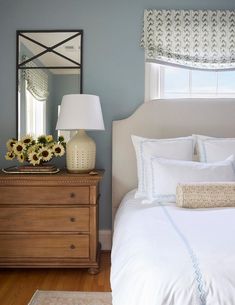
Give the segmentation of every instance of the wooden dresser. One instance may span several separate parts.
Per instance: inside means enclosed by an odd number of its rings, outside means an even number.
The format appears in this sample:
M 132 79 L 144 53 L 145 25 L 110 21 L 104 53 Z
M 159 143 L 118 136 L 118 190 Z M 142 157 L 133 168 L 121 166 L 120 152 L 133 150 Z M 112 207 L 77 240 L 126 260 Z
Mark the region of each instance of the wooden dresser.
M 98 240 L 98 217 L 99 183 L 104 173 L 100 170 L 97 175 L 81 174 L 69 174 L 65 172 L 61 172 L 56 174 L 23 174 L 19 175 L 7 174 L 0 174 L 0 268 L 7 267 L 77 267 L 89 268 L 88 271 L 93 274 L 99 272 L 99 256 L 100 248 Z

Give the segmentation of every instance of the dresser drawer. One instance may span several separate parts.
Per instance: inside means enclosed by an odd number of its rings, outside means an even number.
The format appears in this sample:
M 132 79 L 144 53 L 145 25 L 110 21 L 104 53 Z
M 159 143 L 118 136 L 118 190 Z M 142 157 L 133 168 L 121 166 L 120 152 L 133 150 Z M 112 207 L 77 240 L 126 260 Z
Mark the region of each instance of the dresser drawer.
M 89 232 L 89 208 L 83 207 L 79 208 L 71 207 L 63 208 L 33 207 L 35 208 L 27 207 L 16 207 L 12 208 L 8 207 L 2 207 L 0 210 L 0 232 L 17 232 L 21 231 L 25 232 L 44 231 L 49 231 L 53 232 L 58 231 L 69 231 L 73 232 L 77 231 L 82 232 Z
M 13 187 L 9 186 L 0 187 L 0 204 L 61 204 L 89 204 L 90 200 L 90 195 L 89 186 L 70 187 L 64 186 L 66 187 L 56 186 L 49 187 L 43 186 L 44 187 L 38 186 L 17 186 Z
M 0 258 L 15 258 L 19 257 L 24 258 L 28 257 L 35 258 L 39 257 L 44 258 L 85 258 L 89 258 L 89 235 L 62 235 L 64 234 L 46 235 L 41 234 L 33 235 L 20 234 L 18 235 L 0 235 Z
M 97 171 L 96 175 L 84 174 L 70 174 L 62 170 L 56 174 L 26 174 L 12 175 L 0 173 L 0 268 L 51 267 L 71 268 L 78 267 L 89 268 L 88 271 L 93 274 L 99 272 L 99 257 L 100 247 L 98 238 L 99 202 L 98 198 L 99 192 L 99 184 L 103 176 L 103 171 Z

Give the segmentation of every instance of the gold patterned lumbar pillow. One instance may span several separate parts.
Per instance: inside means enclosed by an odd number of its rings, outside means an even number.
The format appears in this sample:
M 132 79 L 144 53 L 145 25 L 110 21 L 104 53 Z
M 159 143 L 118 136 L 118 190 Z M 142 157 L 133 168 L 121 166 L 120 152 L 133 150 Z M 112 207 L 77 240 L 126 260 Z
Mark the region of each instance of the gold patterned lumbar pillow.
M 176 194 L 176 203 L 178 207 L 185 208 L 205 208 L 228 207 L 235 207 L 235 182 L 214 182 L 212 183 L 187 183 L 183 184 L 183 183 L 177 185 Z

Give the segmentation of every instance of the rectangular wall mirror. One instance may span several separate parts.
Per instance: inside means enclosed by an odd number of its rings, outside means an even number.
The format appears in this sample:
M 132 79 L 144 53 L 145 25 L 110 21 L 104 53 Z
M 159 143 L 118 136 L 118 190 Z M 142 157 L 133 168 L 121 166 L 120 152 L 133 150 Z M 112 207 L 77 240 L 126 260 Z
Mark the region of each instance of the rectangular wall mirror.
M 83 30 L 45 30 L 43 31 L 17 31 L 17 91 L 16 95 L 17 103 L 17 139 L 26 134 L 30 134 L 36 137 L 42 134 L 48 134 L 57 135 L 55 129 L 59 109 L 63 95 L 73 93 L 82 93 L 82 58 Z

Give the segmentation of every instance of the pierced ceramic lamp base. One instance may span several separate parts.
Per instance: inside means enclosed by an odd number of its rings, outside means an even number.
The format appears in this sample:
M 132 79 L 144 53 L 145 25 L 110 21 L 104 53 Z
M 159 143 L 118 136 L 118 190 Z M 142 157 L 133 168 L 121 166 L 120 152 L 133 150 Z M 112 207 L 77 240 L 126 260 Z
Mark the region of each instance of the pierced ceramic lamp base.
M 68 142 L 66 146 L 66 161 L 67 169 L 69 173 L 87 173 L 94 169 L 95 167 L 96 149 L 96 145 L 93 139 L 89 137 L 85 131 L 86 130 L 80 130 L 75 133 L 75 135 Z

